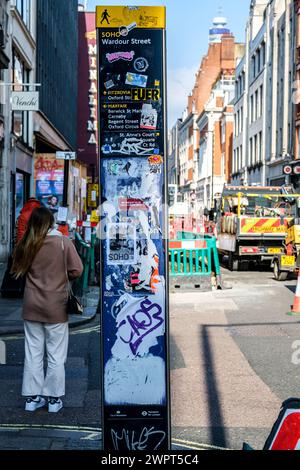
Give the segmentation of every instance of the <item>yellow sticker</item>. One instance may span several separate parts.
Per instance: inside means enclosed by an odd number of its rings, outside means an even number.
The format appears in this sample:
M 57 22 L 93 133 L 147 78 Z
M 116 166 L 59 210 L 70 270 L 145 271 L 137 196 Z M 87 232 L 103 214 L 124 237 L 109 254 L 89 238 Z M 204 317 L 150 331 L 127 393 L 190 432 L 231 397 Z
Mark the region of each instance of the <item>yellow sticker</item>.
M 96 11 L 96 27 L 101 28 L 119 28 L 119 32 L 121 36 L 126 36 L 133 28 L 153 28 L 164 29 L 166 26 L 166 8 L 162 6 L 97 6 Z

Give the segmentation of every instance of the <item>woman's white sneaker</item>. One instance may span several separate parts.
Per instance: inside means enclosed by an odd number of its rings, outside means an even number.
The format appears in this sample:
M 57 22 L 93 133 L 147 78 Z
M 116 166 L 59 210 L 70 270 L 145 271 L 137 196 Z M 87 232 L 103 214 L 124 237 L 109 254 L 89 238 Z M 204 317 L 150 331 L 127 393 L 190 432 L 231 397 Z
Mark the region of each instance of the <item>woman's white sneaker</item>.
M 48 404 L 48 412 L 56 413 L 63 407 L 63 403 L 61 399 L 59 398 L 50 398 Z
M 26 398 L 25 405 L 25 411 L 35 411 L 39 408 L 43 407 L 46 405 L 46 401 L 43 397 L 37 396 L 36 398 L 28 397 Z

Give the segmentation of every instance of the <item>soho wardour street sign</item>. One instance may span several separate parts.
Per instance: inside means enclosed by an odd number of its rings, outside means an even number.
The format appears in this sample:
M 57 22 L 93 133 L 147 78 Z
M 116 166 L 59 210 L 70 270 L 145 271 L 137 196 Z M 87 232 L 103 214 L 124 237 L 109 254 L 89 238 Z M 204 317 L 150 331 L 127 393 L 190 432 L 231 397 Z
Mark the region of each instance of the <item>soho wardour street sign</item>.
M 11 97 L 12 111 L 38 111 L 39 109 L 39 92 L 33 91 L 13 91 Z
M 166 450 L 170 448 L 168 290 L 167 225 L 166 201 L 167 197 L 166 140 L 166 100 L 165 7 L 144 7 L 98 6 L 96 17 L 98 56 L 99 138 L 101 197 L 101 331 L 103 378 L 103 434 L 105 450 Z

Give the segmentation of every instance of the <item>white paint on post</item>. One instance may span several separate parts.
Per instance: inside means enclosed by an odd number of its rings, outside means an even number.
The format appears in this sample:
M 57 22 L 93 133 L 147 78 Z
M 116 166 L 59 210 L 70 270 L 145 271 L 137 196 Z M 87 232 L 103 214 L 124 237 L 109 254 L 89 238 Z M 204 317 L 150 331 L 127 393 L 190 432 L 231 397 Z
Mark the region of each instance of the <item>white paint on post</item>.
M 4 341 L 2 340 L 0 340 L 0 364 L 6 364 L 6 345 Z

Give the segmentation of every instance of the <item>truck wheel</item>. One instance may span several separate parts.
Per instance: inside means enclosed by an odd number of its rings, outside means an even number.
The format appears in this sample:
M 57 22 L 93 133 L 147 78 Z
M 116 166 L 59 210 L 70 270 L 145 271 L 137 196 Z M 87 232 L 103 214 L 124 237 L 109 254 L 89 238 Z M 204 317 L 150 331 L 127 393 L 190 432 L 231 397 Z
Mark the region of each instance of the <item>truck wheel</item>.
M 230 253 L 229 256 L 229 269 L 232 271 L 238 271 L 239 267 L 239 261 L 238 259 L 234 257 L 233 253 Z
M 275 260 L 273 269 L 274 277 L 277 281 L 284 281 L 286 280 L 288 276 L 288 272 L 282 271 L 280 271 L 279 264 L 279 262 Z

